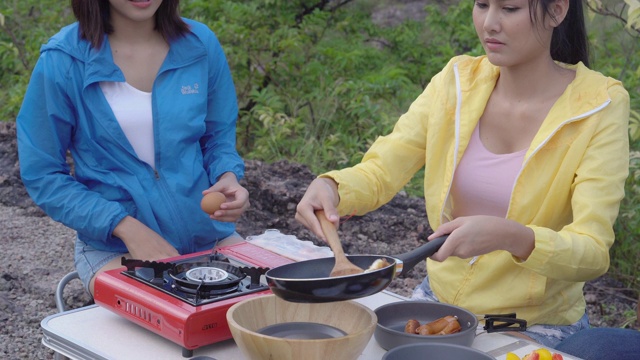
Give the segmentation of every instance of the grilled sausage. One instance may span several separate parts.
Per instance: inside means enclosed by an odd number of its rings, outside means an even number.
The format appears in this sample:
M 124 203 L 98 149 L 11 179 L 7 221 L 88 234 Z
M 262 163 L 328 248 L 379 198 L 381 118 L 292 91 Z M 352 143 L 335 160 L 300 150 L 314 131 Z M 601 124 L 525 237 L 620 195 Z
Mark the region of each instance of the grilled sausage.
M 447 326 L 439 332 L 436 334 L 440 335 L 444 335 L 456 333 L 460 331 L 461 327 L 457 319 L 455 319 L 450 322 L 449 322 Z
M 417 320 L 413 319 L 410 319 L 405 326 L 405 333 L 416 334 L 416 329 L 418 329 L 420 325 L 420 324 Z
M 415 332 L 422 335 L 433 335 L 437 334 L 440 335 L 449 334 L 460 331 L 460 325 L 455 316 L 445 316 L 429 323 L 423 325 L 419 327 Z

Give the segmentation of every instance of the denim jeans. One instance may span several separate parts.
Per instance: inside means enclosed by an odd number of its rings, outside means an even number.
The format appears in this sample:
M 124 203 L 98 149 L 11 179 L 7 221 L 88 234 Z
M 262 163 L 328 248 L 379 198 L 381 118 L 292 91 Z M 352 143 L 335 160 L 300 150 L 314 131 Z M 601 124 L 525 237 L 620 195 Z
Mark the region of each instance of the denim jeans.
M 88 245 L 78 238 L 76 238 L 74 259 L 75 267 L 87 293 L 90 293 L 89 288 L 89 284 L 91 280 L 95 275 L 97 271 L 106 265 L 112 259 L 121 257 L 125 255 L 124 253 L 111 252 L 98 250 Z
M 640 359 L 640 331 L 636 330 L 619 328 L 592 328 L 580 331 L 568 337 L 559 344 L 556 349 L 563 352 L 580 358 L 586 360 L 600 360 L 604 359 L 627 360 L 636 360 Z
M 551 325 L 539 324 L 528 327 L 526 331 L 520 333 L 531 338 L 535 341 L 547 347 L 554 348 L 563 340 L 573 334 L 585 329 L 589 329 L 589 320 L 586 312 L 576 323 L 569 325 Z M 429 285 L 429 279 L 427 275 L 420 285 L 415 288 L 411 297 L 414 300 L 422 300 L 439 302 Z

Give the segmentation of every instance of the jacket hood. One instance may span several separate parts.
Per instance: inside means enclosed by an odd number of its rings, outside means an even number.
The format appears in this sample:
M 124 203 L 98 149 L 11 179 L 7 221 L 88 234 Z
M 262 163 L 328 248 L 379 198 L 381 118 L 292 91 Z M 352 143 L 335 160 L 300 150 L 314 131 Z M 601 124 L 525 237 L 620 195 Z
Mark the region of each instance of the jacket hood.
M 85 61 L 92 49 L 90 43 L 85 40 L 80 40 L 79 31 L 79 23 L 75 22 L 62 28 L 59 32 L 50 38 L 47 43 L 43 44 L 40 50 L 41 54 L 47 51 L 54 50 L 59 50 L 81 61 Z
M 95 48 L 85 39 L 80 39 L 79 27 L 79 23 L 76 22 L 62 28 L 57 34 L 50 38 L 48 42 L 41 47 L 40 52 L 42 54 L 49 51 L 60 51 L 66 54 L 78 62 L 83 63 L 86 67 L 86 76 L 84 86 L 97 81 L 112 80 L 125 81 L 124 75 L 118 67 L 114 65 L 109 44 L 105 34 L 104 40 L 100 49 Z

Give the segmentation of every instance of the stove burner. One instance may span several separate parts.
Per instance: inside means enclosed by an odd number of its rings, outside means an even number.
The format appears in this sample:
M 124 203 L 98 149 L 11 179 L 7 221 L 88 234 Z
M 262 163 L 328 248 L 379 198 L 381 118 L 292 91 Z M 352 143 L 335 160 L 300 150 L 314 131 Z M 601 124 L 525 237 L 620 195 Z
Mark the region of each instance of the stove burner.
M 201 285 L 194 288 L 187 287 L 177 284 L 174 285 L 176 290 L 188 296 L 190 295 L 196 303 L 209 299 L 215 299 L 227 294 L 233 294 L 239 291 L 239 286 L 231 286 L 226 288 L 218 289 L 213 289 L 205 288 Z
M 240 267 L 232 265 L 226 257 L 221 258 L 215 254 L 210 256 L 203 256 L 187 259 L 182 259 L 175 262 L 144 261 L 140 260 L 122 258 L 122 264 L 128 268 L 122 274 L 143 282 L 161 291 L 188 303 L 196 306 L 267 289 L 266 285 L 261 284 L 260 277 L 269 269 L 253 267 Z
M 191 289 L 197 289 L 201 292 L 208 292 L 216 290 L 223 290 L 236 287 L 247 275 L 237 267 L 225 262 L 217 261 L 212 261 L 208 262 L 198 262 L 178 264 L 172 269 L 168 271 L 169 276 L 175 280 L 176 284 L 184 288 Z M 204 279 L 195 279 L 188 276 L 192 270 L 204 269 L 215 269 L 228 275 L 221 279 L 214 281 L 207 281 Z
M 186 278 L 192 281 L 196 282 L 201 281 L 207 284 L 217 282 L 225 279 L 229 276 L 227 272 L 221 269 L 213 267 L 199 267 L 188 270 L 186 274 Z

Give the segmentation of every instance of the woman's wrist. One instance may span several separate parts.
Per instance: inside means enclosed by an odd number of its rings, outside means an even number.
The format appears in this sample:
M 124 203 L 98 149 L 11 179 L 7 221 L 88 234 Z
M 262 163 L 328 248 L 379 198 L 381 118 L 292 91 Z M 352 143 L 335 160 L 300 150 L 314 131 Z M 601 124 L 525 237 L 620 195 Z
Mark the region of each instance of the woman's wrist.
M 535 234 L 532 229 L 512 220 L 509 220 L 511 226 L 507 226 L 509 233 L 504 239 L 510 239 L 507 243 L 507 250 L 514 256 L 524 261 L 531 255 L 535 247 Z
M 133 226 L 136 226 L 133 224 L 136 220 L 132 217 L 130 216 L 126 216 L 117 224 L 113 231 L 112 235 L 121 239 L 122 239 L 127 236 L 125 235 L 130 232 Z
M 238 180 L 236 174 L 230 171 L 224 173 L 218 177 L 218 182 L 223 181 L 229 181 L 238 182 Z
M 317 178 L 313 181 L 319 181 L 321 182 L 329 189 L 333 196 L 332 196 L 334 200 L 334 204 L 332 204 L 336 207 L 339 205 L 340 201 L 339 186 L 338 184 L 333 178 L 325 176 L 322 176 Z

